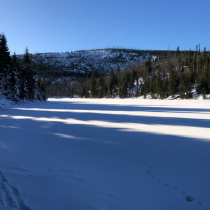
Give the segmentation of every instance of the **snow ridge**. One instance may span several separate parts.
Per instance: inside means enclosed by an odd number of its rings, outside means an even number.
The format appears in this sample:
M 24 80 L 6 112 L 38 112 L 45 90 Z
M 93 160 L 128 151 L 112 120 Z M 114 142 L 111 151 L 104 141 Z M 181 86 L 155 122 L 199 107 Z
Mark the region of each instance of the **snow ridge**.
M 122 71 L 124 69 L 135 64 L 136 61 L 142 62 L 146 60 L 151 55 L 148 53 L 130 51 L 116 50 L 106 49 L 104 50 L 88 50 L 72 52 L 56 53 L 38 53 L 32 55 L 32 60 L 37 64 L 41 62 L 57 67 L 61 68 L 65 71 L 79 72 L 83 73 L 96 70 L 100 70 L 105 72 L 111 69 L 116 69 L 120 67 Z M 155 56 L 152 56 L 152 59 L 155 59 Z

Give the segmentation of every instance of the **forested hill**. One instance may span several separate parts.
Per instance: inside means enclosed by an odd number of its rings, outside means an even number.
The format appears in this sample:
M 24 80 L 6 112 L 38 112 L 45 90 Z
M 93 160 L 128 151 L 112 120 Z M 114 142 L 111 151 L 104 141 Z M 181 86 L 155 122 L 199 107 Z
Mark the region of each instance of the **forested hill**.
M 43 53 L 39 53 L 31 54 L 31 58 L 33 62 L 34 68 L 38 73 L 38 75 L 45 78 L 49 78 L 74 77 L 89 77 L 93 71 L 97 74 L 102 73 L 107 74 L 112 71 L 119 69 L 123 71 L 129 68 L 131 68 L 135 65 L 144 63 L 149 60 L 153 61 L 158 59 L 158 61 L 167 57 L 176 57 L 181 55 L 185 55 L 188 51 L 179 51 L 179 46 L 176 51 L 168 50 L 141 50 L 116 48 L 102 49 L 89 50 L 85 50 L 70 52 L 66 52 L 58 53 L 60 52 Z M 24 55 L 19 55 L 20 63 Z
M 137 97 L 141 96 L 153 98 L 159 98 L 163 99 L 169 97 L 186 99 L 193 98 L 197 98 L 199 94 L 203 94 L 203 98 L 207 98 L 210 91 L 210 54 L 205 47 L 202 52 L 198 44 L 195 51 L 189 50 L 181 51 L 178 46 L 176 51 L 146 50 L 118 49 L 106 49 L 83 51 L 60 53 L 53 53 L 35 54 L 31 55 L 34 67 L 39 77 L 45 80 L 47 84 L 47 93 L 48 97 L 75 97 L 73 96 L 100 98 L 107 97 L 119 97 L 123 98 L 130 97 Z
M 210 55 L 206 48 L 201 51 L 198 44 L 195 51 L 189 50 L 181 51 L 178 46 L 176 50 L 145 50 L 123 49 L 108 49 L 86 50 L 73 52 L 57 53 L 43 53 L 31 54 L 31 58 L 33 62 L 33 69 L 36 70 L 38 77 L 46 82 L 47 97 L 74 97 L 74 96 L 99 98 L 106 97 L 121 97 L 121 98 L 142 96 L 147 97 L 164 99 L 170 96 L 177 98 L 196 98 L 199 94 L 203 94 L 205 99 L 210 92 Z
M 73 76 L 81 74 L 87 75 L 93 71 L 98 71 L 106 73 L 112 70 L 116 70 L 118 67 L 122 70 L 132 66 L 137 62 L 143 62 L 147 60 L 150 55 L 152 59 L 157 59 L 155 55 L 158 52 L 152 51 L 135 50 L 129 49 L 97 49 L 95 50 L 87 50 L 71 52 L 57 53 L 41 53 L 31 54 L 31 57 L 34 63 L 34 67 L 39 70 L 39 74 L 45 77 L 50 77 Z M 164 57 L 167 52 L 165 52 L 160 55 Z
M 149 50 L 117 49 L 104 49 L 88 50 L 60 53 L 42 53 L 30 54 L 27 48 L 23 55 L 15 55 L 11 56 L 7 44 L 6 36 L 0 33 L 0 97 L 4 96 L 15 102 L 22 100 L 44 100 L 48 97 L 74 97 L 76 96 L 90 98 L 113 98 L 118 97 L 122 98 L 143 96 L 144 97 L 163 99 L 168 97 L 185 99 L 196 98 L 202 93 L 204 99 L 210 97 L 210 52 L 205 49 L 201 50 L 198 44 L 195 51 L 189 50 L 181 51 L 178 46 L 175 51 Z

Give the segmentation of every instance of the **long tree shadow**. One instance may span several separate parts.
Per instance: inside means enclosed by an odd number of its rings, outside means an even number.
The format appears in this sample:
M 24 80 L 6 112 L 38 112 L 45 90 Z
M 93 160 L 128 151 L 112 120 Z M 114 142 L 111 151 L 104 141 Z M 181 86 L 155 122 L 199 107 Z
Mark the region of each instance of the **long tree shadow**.
M 53 160 L 59 156 L 67 157 L 66 155 L 70 147 L 74 147 L 78 155 L 86 155 L 87 157 L 93 154 L 96 157 L 105 155 L 109 157 L 106 164 L 113 161 L 117 158 L 121 161 L 130 161 L 136 164 L 136 167 L 141 167 L 141 172 L 147 174 L 153 179 L 167 187 L 177 190 L 181 193 L 185 192 L 187 195 L 200 190 L 204 193 L 203 197 L 199 198 L 198 202 L 203 204 L 210 203 L 207 199 L 209 195 L 210 181 L 209 179 L 210 175 L 209 161 L 210 157 L 210 143 L 206 141 L 202 141 L 190 138 L 186 138 L 178 136 L 170 135 L 153 134 L 149 132 L 128 132 L 115 128 L 111 128 L 88 125 L 67 124 L 59 122 L 37 121 L 30 119 L 16 119 L 4 117 L 6 118 L 0 118 L 0 124 L 5 125 L 8 129 L 0 127 L 1 132 L 5 139 L 16 138 L 16 144 L 25 145 L 28 150 L 35 147 L 40 154 L 45 154 L 54 155 Z M 15 116 L 21 116 L 39 118 L 43 117 L 48 118 L 53 118 L 64 119 L 71 118 L 83 121 L 95 120 L 99 121 L 139 123 L 148 124 L 171 125 L 177 125 L 201 127 L 210 127 L 209 121 L 200 119 L 167 118 L 159 117 L 149 117 L 91 113 L 51 112 L 16 110 L 7 110 L 4 114 Z M 96 105 L 93 110 L 100 110 Z M 65 109 L 73 109 L 68 105 Z M 17 129 L 11 127 L 18 124 Z M 31 138 L 37 138 L 33 143 Z M 83 105 L 83 110 L 87 105 Z M 18 127 L 24 129 L 20 131 Z M 13 132 L 8 132 L 9 128 Z M 63 146 L 58 146 L 60 144 Z
M 132 116 L 132 114 L 135 110 L 135 108 L 127 106 L 122 108 L 128 112 L 126 114 L 120 113 L 121 114 L 112 113 L 107 112 L 109 111 L 114 110 L 112 107 L 116 107 L 115 108 L 115 111 L 121 111 L 121 107 L 113 106 L 101 105 L 88 105 L 87 104 L 79 106 L 78 104 L 68 105 L 63 106 L 59 105 L 59 107 L 62 107 L 62 111 L 56 111 L 55 105 L 53 106 L 49 106 L 46 112 L 43 108 L 43 110 L 26 110 L 14 110 L 11 112 L 15 115 L 27 116 L 36 117 L 43 117 L 43 116 L 51 118 L 56 118 L 56 117 L 61 119 L 72 118 L 85 121 L 97 120 L 102 121 L 106 121 L 118 123 L 136 123 L 152 125 L 154 124 L 159 125 L 168 125 L 185 126 L 189 126 L 206 128 L 210 128 L 210 119 L 185 118 L 173 117 L 149 116 Z M 93 107 L 87 110 L 95 110 L 99 111 L 98 113 L 81 113 L 77 113 L 71 110 L 77 109 L 78 110 L 86 110 L 86 107 L 87 106 Z M 138 107 L 137 111 L 141 111 L 145 109 L 149 112 L 149 108 L 145 107 Z M 100 110 L 107 110 L 106 113 L 101 113 L 100 114 Z M 131 115 L 129 115 L 128 110 L 131 110 Z M 167 108 L 163 111 L 167 113 Z M 154 109 L 159 110 L 159 107 Z M 53 107 L 53 110 L 49 109 Z M 170 113 L 170 107 L 169 110 Z
M 184 108 L 180 106 L 181 107 L 172 107 L 168 105 L 161 105 L 157 106 L 147 105 L 140 105 L 142 104 L 137 105 L 133 105 L 115 104 L 97 104 L 89 102 L 90 103 L 72 101 L 70 102 L 61 101 L 51 102 L 49 101 L 48 103 L 53 105 L 53 107 L 57 104 L 58 106 L 63 105 L 68 109 L 68 107 L 71 107 L 71 109 L 79 109 L 94 110 L 98 110 L 117 111 L 135 111 L 154 112 L 170 112 L 181 113 L 185 112 L 187 113 L 194 112 L 192 113 L 208 112 L 209 114 L 210 110 L 210 107 L 209 109 L 205 108 Z

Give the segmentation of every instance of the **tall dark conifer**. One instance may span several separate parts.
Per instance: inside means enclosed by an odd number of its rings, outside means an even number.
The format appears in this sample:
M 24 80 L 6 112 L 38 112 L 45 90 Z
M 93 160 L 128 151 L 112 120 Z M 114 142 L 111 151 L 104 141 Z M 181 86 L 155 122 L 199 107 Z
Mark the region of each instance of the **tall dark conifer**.
M 8 49 L 6 36 L 4 34 L 0 34 L 0 92 L 3 94 L 7 95 L 8 93 L 8 77 L 10 65 L 11 60 L 10 55 L 9 49 Z
M 20 77 L 19 72 L 20 68 L 17 62 L 17 57 L 15 53 L 12 57 L 12 60 L 11 65 L 9 71 L 8 84 L 9 90 L 8 99 L 17 103 L 19 100 L 19 79 Z
M 92 72 L 91 76 L 90 85 L 91 94 L 92 98 L 95 98 L 96 96 L 96 85 L 95 72 Z
M 173 98 L 177 92 L 177 80 L 175 71 L 171 70 L 170 69 L 169 76 L 169 88 L 168 86 L 169 90 L 169 96 L 170 94 Z
M 20 98 L 23 99 L 33 100 L 35 99 L 36 91 L 35 84 L 36 86 L 35 74 L 34 70 L 32 68 L 30 55 L 28 49 L 29 48 L 26 48 L 25 53 L 23 59 L 23 67 L 21 71 L 20 92 Z

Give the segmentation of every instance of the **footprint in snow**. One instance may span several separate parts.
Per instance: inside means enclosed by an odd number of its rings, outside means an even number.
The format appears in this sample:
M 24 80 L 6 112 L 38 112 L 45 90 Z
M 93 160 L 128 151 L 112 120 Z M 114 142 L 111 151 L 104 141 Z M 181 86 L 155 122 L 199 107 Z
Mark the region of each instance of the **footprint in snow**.
M 19 190 L 15 187 L 9 184 L 6 178 L 0 170 L 0 187 L 1 185 L 0 192 L 0 200 L 3 205 L 8 208 L 14 210 L 31 210 L 31 208 L 26 205 L 23 201 L 20 196 L 20 194 Z

